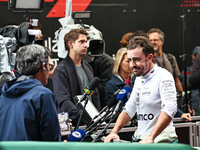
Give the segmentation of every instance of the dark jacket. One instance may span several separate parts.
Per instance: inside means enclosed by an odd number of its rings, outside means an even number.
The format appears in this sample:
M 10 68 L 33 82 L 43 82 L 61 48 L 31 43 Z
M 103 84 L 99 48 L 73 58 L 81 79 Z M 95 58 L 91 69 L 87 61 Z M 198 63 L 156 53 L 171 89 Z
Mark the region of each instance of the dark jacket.
M 113 95 L 118 89 L 122 89 L 126 84 L 115 75 L 113 75 L 109 81 L 107 83 L 105 87 L 105 97 L 107 102 L 110 100 Z M 131 80 L 132 85 L 128 85 L 132 88 L 133 88 L 134 80 L 135 82 L 135 77 L 133 76 Z
M 60 140 L 60 135 L 59 137 L 60 129 L 53 94 L 50 90 L 44 87 L 38 80 L 34 79 L 24 79 L 26 80 L 18 81 L 15 80 L 7 82 L 2 89 L 2 94 L 0 97 L 0 141 L 24 141 L 28 140 L 39 141 L 56 141 Z
M 112 57 L 107 54 L 104 53 L 102 56 L 96 56 L 94 60 L 92 62 L 88 63 L 92 66 L 94 73 L 95 76 L 100 78 L 100 83 L 98 84 L 98 88 L 100 95 L 101 104 L 101 108 L 102 108 L 106 105 L 105 94 L 105 86 L 106 84 L 109 80 L 112 75 L 113 65 L 114 67 L 114 61 Z
M 181 117 L 184 112 L 180 109 L 177 107 L 177 111 L 174 117 L 176 118 L 177 117 Z
M 52 80 L 53 82 L 53 89 L 55 96 L 56 104 L 58 113 L 63 112 L 68 112 L 69 116 L 72 120 L 76 120 L 79 115 L 80 111 L 75 105 L 73 99 L 74 97 L 78 95 L 82 95 L 83 91 L 81 87 L 81 81 L 76 71 L 74 62 L 71 59 L 67 54 L 67 57 L 59 63 L 54 72 Z M 89 81 L 90 81 L 94 78 L 93 71 L 90 65 L 82 60 L 82 66 L 84 69 L 88 77 Z M 93 105 L 94 104 L 99 111 L 100 109 L 100 104 L 99 93 L 96 87 L 92 96 Z
M 192 65 L 191 75 L 189 79 L 189 83 L 190 85 L 189 89 L 196 89 L 196 88 L 200 89 L 200 54 L 196 54 L 198 55 L 196 56 Z

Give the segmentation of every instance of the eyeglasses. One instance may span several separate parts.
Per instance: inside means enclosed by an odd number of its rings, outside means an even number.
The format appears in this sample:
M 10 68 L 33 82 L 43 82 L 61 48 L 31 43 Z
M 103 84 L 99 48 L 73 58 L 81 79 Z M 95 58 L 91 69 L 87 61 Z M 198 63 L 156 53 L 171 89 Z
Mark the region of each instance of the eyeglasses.
M 51 72 L 54 68 L 54 64 L 50 64 L 49 62 L 49 69 Z
M 151 39 L 148 41 L 153 42 L 157 42 L 161 39 Z

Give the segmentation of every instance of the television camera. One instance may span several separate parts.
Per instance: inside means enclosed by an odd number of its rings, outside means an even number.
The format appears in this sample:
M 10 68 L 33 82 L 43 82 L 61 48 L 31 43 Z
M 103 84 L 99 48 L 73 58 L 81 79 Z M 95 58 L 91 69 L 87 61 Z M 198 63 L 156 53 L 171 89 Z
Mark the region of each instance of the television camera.
M 88 49 L 87 54 L 90 56 L 100 56 L 104 54 L 105 52 L 105 42 L 102 37 L 102 33 L 98 30 L 92 25 L 88 25 L 83 23 L 82 19 L 90 19 L 92 14 L 91 11 L 78 11 L 76 12 L 72 12 L 71 16 L 66 17 L 59 20 L 60 22 L 63 26 L 62 28 L 55 32 L 56 40 L 57 38 L 58 48 L 58 57 L 61 58 L 65 58 L 68 52 L 68 51 L 65 50 L 64 42 L 64 38 L 65 34 L 69 32 L 72 29 L 82 28 L 86 30 L 88 33 L 88 39 L 87 43 Z
M 8 10 L 15 13 L 19 13 L 23 12 L 26 13 L 25 18 L 26 21 L 22 23 L 19 25 L 8 25 L 2 28 L 0 28 L 0 88 L 7 81 L 17 78 L 14 72 L 15 64 L 15 60 L 16 52 L 19 48 L 20 47 L 29 44 L 34 43 L 35 39 L 35 35 L 37 35 L 41 34 L 41 30 L 35 30 L 34 27 L 39 25 L 38 24 L 38 19 L 29 19 L 28 16 L 28 12 L 42 12 L 44 8 L 44 0 L 8 0 Z

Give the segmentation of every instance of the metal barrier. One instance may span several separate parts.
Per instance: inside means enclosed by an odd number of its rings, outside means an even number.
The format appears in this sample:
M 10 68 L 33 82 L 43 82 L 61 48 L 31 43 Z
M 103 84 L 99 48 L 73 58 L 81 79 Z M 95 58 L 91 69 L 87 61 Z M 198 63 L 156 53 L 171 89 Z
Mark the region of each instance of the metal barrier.
M 196 116 L 192 117 L 192 122 L 186 122 L 182 119 L 180 118 L 175 118 L 173 119 L 174 125 L 175 129 L 176 127 L 176 132 L 178 136 L 179 142 L 180 143 L 188 144 L 194 147 L 200 147 L 200 116 Z M 132 139 L 132 136 L 137 129 L 137 127 L 132 127 L 132 125 L 130 121 L 126 126 L 119 131 L 119 135 L 122 140 L 130 141 L 131 143 Z M 105 134 L 105 136 L 109 134 L 114 126 L 115 124 L 116 123 L 111 123 Z M 105 126 L 106 125 L 101 125 L 95 133 L 96 135 L 101 132 L 101 131 Z M 85 126 L 80 127 L 84 130 L 85 128 Z
M 188 123 L 175 123 L 174 126 L 176 130 L 176 132 L 178 136 L 179 143 L 182 143 L 187 144 L 193 146 L 198 146 L 197 143 L 197 124 L 195 123 L 190 122 Z M 137 129 L 137 127 L 130 127 L 126 126 L 120 130 L 119 133 L 120 139 L 132 142 L 132 136 Z M 110 133 L 112 129 L 113 125 L 112 123 L 112 127 L 108 129 L 107 130 L 105 134 L 106 135 Z M 101 130 L 99 130 L 94 134 L 97 134 L 101 132 Z M 198 130 L 199 132 L 200 135 L 200 130 Z M 198 126 L 199 127 L 200 129 L 200 126 Z M 198 143 L 200 143 L 199 141 Z M 200 122 L 199 123 L 200 125 Z
M 198 121 L 197 123 L 196 121 L 197 131 L 197 146 L 200 147 L 200 121 Z
M 178 136 L 179 143 L 189 144 L 189 145 L 193 146 L 197 146 L 197 137 L 195 131 L 196 133 L 196 124 L 191 122 L 187 123 L 175 123 L 174 126 L 176 130 L 176 132 Z

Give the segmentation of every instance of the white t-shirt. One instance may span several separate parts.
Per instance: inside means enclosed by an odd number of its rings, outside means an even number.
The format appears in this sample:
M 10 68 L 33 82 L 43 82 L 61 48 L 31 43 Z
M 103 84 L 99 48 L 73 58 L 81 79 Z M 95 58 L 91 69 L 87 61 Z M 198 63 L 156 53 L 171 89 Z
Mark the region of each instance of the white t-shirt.
M 144 76 L 137 77 L 130 97 L 124 108 L 123 112 L 125 112 L 132 118 L 135 114 L 137 111 L 138 127 L 138 135 L 149 134 L 150 134 L 152 130 L 156 123 L 161 111 L 163 111 L 168 114 L 172 119 L 176 113 L 177 109 L 176 89 L 173 77 L 170 72 L 163 68 L 159 67 L 155 64 L 154 68 L 148 73 Z M 173 126 L 173 122 L 171 121 L 167 128 L 171 127 Z

